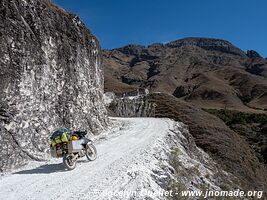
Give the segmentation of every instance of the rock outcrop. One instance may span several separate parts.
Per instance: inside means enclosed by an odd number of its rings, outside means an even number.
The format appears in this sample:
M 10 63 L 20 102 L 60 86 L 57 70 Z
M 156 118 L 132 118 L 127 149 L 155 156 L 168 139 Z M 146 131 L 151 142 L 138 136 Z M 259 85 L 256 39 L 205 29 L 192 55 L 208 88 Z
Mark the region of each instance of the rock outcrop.
M 246 54 L 249 58 L 262 58 L 258 52 L 253 50 L 248 50 Z
M 19 166 L 29 159 L 41 160 L 46 157 L 49 145 L 49 135 L 54 129 L 62 126 L 75 129 L 86 129 L 96 133 L 107 126 L 106 110 L 102 101 L 103 89 L 103 74 L 100 64 L 100 48 L 97 40 L 84 25 L 76 15 L 64 11 L 47 0 L 1 0 L 0 5 L 0 17 L 1 21 L 0 28 L 0 64 L 1 68 L 0 75 L 0 138 L 1 142 L 0 149 L 0 171 L 15 166 Z
M 114 100 L 110 103 L 108 107 L 112 112 L 111 114 L 117 117 L 155 117 L 155 105 L 146 101 L 145 96 L 130 96 L 128 97 L 118 98 L 114 98 Z
M 184 38 L 186 39 L 177 40 L 166 44 L 166 46 L 173 48 L 187 47 L 192 46 L 196 46 L 206 50 L 213 50 L 225 53 L 237 55 L 244 57 L 245 57 L 245 53 L 240 49 L 236 47 L 228 41 L 220 39 L 202 38 Z

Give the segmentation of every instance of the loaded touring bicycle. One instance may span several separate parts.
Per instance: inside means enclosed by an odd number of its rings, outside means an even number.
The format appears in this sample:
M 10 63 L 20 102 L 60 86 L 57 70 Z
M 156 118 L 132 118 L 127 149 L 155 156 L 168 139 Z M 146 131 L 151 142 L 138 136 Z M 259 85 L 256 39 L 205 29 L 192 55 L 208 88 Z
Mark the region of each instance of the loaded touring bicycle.
M 57 158 L 63 158 L 63 162 L 67 169 L 70 170 L 74 169 L 76 166 L 77 160 L 82 157 L 86 156 L 89 161 L 92 161 L 96 159 L 97 155 L 97 151 L 91 140 L 86 137 L 87 131 L 73 131 L 73 132 L 65 128 L 61 128 L 53 132 L 53 133 L 50 138 L 51 142 L 50 147 L 51 152 L 51 156 Z

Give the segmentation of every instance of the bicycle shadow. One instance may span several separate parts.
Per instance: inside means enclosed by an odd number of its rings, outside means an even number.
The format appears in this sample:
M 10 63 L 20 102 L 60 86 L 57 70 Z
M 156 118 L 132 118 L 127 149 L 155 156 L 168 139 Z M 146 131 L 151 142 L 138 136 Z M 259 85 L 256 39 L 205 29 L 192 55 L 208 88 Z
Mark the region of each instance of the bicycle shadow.
M 36 168 L 32 169 L 19 171 L 12 174 L 48 174 L 62 172 L 67 172 L 70 170 L 67 170 L 63 163 L 59 163 L 55 164 L 48 164 L 42 165 Z M 77 160 L 77 163 L 88 163 L 88 161 L 86 160 Z
M 67 171 L 64 165 L 62 164 L 64 163 L 59 163 L 57 164 L 48 164 L 42 165 L 36 168 L 27 170 L 23 170 L 18 172 L 12 173 L 15 174 L 48 174 L 62 172 Z

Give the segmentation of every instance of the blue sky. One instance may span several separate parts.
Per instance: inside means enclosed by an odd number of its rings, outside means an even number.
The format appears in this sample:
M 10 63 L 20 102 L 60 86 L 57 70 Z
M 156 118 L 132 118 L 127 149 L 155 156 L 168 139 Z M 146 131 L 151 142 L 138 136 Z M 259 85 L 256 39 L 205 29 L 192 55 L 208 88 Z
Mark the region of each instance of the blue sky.
M 251 49 L 258 51 L 262 56 L 267 57 L 267 0 L 169 0 L 53 0 L 56 4 L 78 15 L 91 31 L 97 36 L 100 41 L 102 48 L 109 49 L 120 47 L 129 44 L 138 44 L 147 45 L 157 42 L 166 42 L 187 37 L 209 37 L 226 39 L 245 51 Z

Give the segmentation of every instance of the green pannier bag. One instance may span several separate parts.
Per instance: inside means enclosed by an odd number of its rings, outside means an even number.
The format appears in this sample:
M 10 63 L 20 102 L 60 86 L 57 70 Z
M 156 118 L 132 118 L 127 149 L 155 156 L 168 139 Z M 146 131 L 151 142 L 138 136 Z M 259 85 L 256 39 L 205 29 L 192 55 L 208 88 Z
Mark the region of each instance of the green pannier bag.
M 68 129 L 65 128 L 61 128 L 59 129 L 54 132 L 53 133 L 50 138 L 51 140 L 51 146 L 53 147 L 57 144 L 68 142 L 70 137 L 72 134 L 72 132 Z

